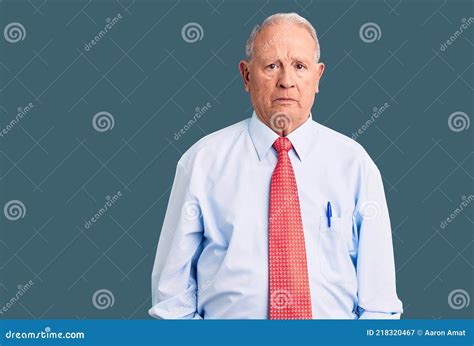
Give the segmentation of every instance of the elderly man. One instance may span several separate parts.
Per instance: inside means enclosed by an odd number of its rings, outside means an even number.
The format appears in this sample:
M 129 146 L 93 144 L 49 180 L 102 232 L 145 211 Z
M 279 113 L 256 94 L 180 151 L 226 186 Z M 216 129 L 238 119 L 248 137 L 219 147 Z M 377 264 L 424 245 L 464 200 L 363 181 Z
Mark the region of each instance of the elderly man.
M 204 137 L 192 146 L 179 160 L 167 210 L 159 241 L 152 277 L 152 306 L 148 312 L 152 317 L 168 319 L 398 319 L 403 311 L 401 302 L 397 296 L 390 222 L 380 172 L 362 147 L 350 139 L 312 120 L 311 109 L 325 65 L 319 62 L 320 50 L 315 30 L 307 20 L 294 13 L 273 15 L 252 31 L 246 47 L 247 58 L 239 66 L 245 89 L 249 93 L 254 110 L 252 117 Z

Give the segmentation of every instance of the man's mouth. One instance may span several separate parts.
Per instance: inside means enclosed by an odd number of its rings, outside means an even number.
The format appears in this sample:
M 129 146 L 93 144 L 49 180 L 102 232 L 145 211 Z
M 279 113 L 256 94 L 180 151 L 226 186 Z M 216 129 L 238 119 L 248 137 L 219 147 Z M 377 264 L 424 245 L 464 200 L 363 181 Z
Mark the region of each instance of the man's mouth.
M 290 98 L 277 98 L 272 102 L 283 103 L 292 103 L 297 102 L 297 100 Z

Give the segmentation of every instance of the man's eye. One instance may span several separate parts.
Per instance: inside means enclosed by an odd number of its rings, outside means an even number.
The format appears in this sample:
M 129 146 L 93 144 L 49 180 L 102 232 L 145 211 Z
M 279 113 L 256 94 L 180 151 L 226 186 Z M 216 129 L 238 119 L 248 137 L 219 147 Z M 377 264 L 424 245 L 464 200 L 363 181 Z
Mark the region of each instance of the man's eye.
M 299 63 L 297 65 L 296 63 L 296 68 L 299 70 L 305 69 L 307 67 L 303 64 Z
M 270 63 L 267 67 L 268 69 L 273 70 L 277 68 L 277 65 L 273 63 L 271 65 Z

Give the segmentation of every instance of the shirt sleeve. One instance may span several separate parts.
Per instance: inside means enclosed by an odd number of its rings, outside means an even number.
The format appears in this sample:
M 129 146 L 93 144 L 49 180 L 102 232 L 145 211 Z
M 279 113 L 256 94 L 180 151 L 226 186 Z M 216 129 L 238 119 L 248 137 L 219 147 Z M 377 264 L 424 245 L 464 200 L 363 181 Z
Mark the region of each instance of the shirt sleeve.
M 197 312 L 197 294 L 196 263 L 200 253 L 201 243 L 203 236 L 202 215 L 197 195 L 192 186 L 192 177 L 187 166 L 181 159 L 178 163 L 167 209 L 159 240 L 151 279 L 152 289 L 152 306 L 148 311 L 151 317 L 162 319 L 203 319 Z
M 362 176 L 360 180 L 359 192 L 354 213 L 354 222 L 357 229 L 359 240 L 357 262 L 358 302 L 359 319 L 399 319 L 403 311 L 402 304 L 397 295 L 396 290 L 395 267 L 390 220 L 381 176 L 377 167 L 367 155 L 366 163 L 362 170 Z

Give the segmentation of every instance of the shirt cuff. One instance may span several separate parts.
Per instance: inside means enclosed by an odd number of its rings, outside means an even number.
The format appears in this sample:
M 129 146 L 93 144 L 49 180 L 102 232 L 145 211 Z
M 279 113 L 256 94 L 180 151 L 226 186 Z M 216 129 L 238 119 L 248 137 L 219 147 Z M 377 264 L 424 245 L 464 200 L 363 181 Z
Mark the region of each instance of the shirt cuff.
M 360 315 L 359 319 L 400 319 L 401 313 L 393 313 L 375 312 L 365 311 Z

